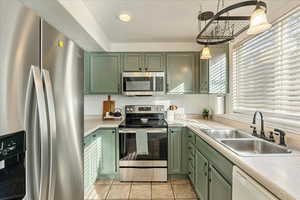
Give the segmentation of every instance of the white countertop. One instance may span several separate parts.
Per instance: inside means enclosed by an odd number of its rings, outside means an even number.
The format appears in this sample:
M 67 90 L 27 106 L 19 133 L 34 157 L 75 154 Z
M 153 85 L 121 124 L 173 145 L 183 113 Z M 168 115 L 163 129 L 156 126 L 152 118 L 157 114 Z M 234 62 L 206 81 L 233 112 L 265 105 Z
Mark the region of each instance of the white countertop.
M 100 128 L 118 128 L 119 124 L 123 121 L 111 120 L 104 120 L 103 121 L 102 116 L 98 115 L 93 115 L 91 116 L 85 116 L 84 119 L 84 137 L 87 136 L 93 132 Z
M 251 157 L 243 157 L 239 156 L 218 142 L 201 131 L 200 128 L 233 128 L 217 122 L 193 119 L 189 119 L 185 120 L 178 120 L 169 122 L 169 127 L 188 127 L 198 134 L 200 137 L 217 150 L 248 174 L 279 198 L 283 200 L 300 200 L 300 156 L 293 156 L 289 155 L 283 156 L 273 156 Z M 90 116 L 85 118 L 85 131 L 84 135 L 86 136 L 99 128 L 117 128 L 121 121 L 103 121 L 101 117 Z

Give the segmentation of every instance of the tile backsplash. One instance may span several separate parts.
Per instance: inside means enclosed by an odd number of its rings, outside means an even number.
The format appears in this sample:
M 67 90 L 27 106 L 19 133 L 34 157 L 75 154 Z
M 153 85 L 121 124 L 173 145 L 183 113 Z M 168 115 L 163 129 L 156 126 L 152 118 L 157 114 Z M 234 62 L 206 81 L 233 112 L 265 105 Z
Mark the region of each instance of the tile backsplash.
M 153 97 L 129 97 L 118 95 L 112 95 L 112 100 L 116 101 L 116 107 L 123 109 L 125 105 L 158 105 L 156 104 L 164 105 L 166 110 L 170 105 L 175 105 L 179 108 L 177 112 L 181 114 L 200 114 L 203 108 L 209 107 L 209 95 L 205 94 L 196 94 L 194 95 L 172 95 Z M 84 99 L 84 115 L 97 115 L 102 114 L 102 102 L 107 99 L 107 95 L 86 95 Z

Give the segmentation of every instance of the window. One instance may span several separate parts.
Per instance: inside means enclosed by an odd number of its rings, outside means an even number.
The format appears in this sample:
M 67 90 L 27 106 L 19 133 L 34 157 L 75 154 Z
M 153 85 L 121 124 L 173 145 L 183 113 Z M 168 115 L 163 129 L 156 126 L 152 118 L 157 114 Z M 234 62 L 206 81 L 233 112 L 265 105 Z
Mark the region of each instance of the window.
M 211 48 L 213 58 L 209 60 L 209 93 L 214 94 L 226 94 L 227 90 L 227 81 L 228 83 L 227 76 L 227 55 L 228 47 L 226 46 L 219 46 L 216 48 Z
M 213 60 L 212 61 L 210 64 L 209 69 L 209 89 L 210 93 L 219 94 L 224 94 L 226 93 L 227 79 L 227 74 L 226 55 L 225 53 L 221 55 L 220 55 Z
M 233 112 L 249 115 L 253 115 L 253 112 L 257 110 L 261 111 L 266 115 L 268 120 L 280 124 L 290 124 L 295 125 L 295 120 L 300 120 L 300 9 L 282 19 L 274 25 L 271 30 L 256 36 L 240 44 L 234 49 L 233 58 L 233 88 L 232 92 L 233 96 Z

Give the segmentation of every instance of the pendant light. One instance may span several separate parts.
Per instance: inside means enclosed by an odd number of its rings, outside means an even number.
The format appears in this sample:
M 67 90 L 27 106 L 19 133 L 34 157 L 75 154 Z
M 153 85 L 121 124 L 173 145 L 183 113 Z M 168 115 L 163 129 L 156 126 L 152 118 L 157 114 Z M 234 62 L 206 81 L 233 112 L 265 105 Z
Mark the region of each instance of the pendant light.
M 208 47 L 206 44 L 202 50 L 202 54 L 200 58 L 201 59 L 207 59 L 205 60 L 210 59 L 212 58 L 209 47 Z
M 250 21 L 250 27 L 247 32 L 247 34 L 253 35 L 261 33 L 271 28 L 273 26 L 268 22 L 266 14 L 266 10 L 261 7 L 258 4 L 251 16 Z

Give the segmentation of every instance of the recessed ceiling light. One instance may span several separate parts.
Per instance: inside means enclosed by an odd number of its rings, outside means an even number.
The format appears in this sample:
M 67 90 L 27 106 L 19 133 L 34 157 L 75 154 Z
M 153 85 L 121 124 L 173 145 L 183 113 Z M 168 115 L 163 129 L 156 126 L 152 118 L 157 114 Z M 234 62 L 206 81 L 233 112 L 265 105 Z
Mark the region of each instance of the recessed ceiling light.
M 131 21 L 131 16 L 129 14 L 123 13 L 119 15 L 119 20 L 121 20 L 123 22 L 127 22 Z

